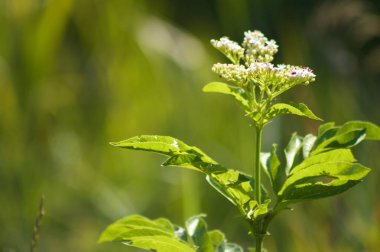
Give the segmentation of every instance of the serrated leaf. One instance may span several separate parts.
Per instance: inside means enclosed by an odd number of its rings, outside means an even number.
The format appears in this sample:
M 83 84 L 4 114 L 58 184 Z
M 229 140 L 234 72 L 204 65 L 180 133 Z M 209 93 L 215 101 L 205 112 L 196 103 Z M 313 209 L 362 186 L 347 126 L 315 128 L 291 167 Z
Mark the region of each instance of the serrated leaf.
M 114 146 L 128 149 L 139 150 L 154 152 L 165 155 L 171 157 L 162 165 L 173 165 L 197 170 L 203 172 L 211 172 L 218 169 L 226 170 L 225 168 L 221 168 L 218 164 L 199 149 L 193 146 L 190 146 L 179 140 L 175 138 L 167 136 L 149 135 L 143 135 L 141 136 L 137 136 L 123 141 L 111 143 Z
M 339 129 L 338 134 L 341 134 L 346 133 L 351 131 L 365 129 L 366 137 L 365 135 L 365 140 L 380 140 L 380 127 L 372 123 L 363 121 L 350 121 L 346 123 Z
M 249 96 L 244 89 L 236 86 L 232 86 L 225 83 L 219 82 L 212 82 L 207 84 L 203 87 L 203 91 L 206 92 L 220 93 L 224 94 L 231 95 L 238 101 L 246 108 L 249 109 L 249 103 L 250 99 Z
M 242 205 L 244 204 L 254 197 L 253 188 L 253 178 L 236 170 L 228 169 L 220 165 L 196 147 L 190 146 L 179 140 L 172 137 L 164 136 L 155 136 L 145 135 L 138 137 L 134 137 L 127 140 L 116 143 L 112 143 L 112 145 L 123 148 L 147 151 L 163 154 L 170 157 L 161 165 L 166 166 L 176 166 L 196 170 L 207 175 L 207 181 L 219 192 L 234 204 L 237 205 Z
M 289 174 L 292 168 L 299 160 L 301 158 L 302 150 L 303 137 L 299 136 L 297 133 L 293 133 L 291 138 L 289 142 L 284 151 L 285 153 L 286 161 L 286 165 L 285 170 L 287 175 Z
M 289 203 L 300 200 L 321 198 L 331 196 L 345 191 L 361 181 L 368 173 L 371 170 L 359 164 L 348 162 L 331 162 L 325 163 L 324 158 L 320 163 L 316 163 L 293 173 L 285 182 L 279 193 L 279 195 L 284 201 Z
M 301 103 L 293 103 L 289 104 L 283 103 L 276 103 L 278 104 L 274 104 L 270 109 L 269 112 L 266 117 L 266 120 L 269 121 L 273 118 L 279 115 L 286 114 L 291 114 L 300 116 L 307 117 L 314 120 L 321 120 L 322 122 L 322 119 L 316 116 L 305 104 Z
M 260 156 L 260 162 L 265 171 L 269 178 L 272 185 L 273 190 L 277 193 L 281 186 L 281 179 L 282 175 L 280 171 L 279 172 L 280 166 L 280 162 L 278 158 L 276 153 L 277 145 L 273 144 L 275 145 L 272 145 L 272 148 L 270 153 L 261 153 Z
M 99 243 L 108 242 L 112 242 L 116 241 L 124 243 L 126 245 L 159 252 L 195 252 L 196 250 L 177 238 L 174 232 L 173 225 L 168 225 L 169 221 L 163 219 L 151 220 L 142 216 L 134 215 L 119 220 L 107 227 L 105 231 L 101 235 L 99 239 Z

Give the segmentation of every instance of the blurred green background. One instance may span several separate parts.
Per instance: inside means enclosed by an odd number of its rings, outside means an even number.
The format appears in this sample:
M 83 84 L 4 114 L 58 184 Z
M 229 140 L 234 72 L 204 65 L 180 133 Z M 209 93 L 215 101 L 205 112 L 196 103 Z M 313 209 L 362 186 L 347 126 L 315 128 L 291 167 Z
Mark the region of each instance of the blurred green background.
M 226 166 L 250 172 L 253 165 L 253 131 L 236 102 L 228 97 L 201 93 L 204 83 L 219 79 L 210 70 L 213 63 L 226 60 L 208 43 L 210 39 L 225 35 L 240 42 L 244 31 L 258 29 L 278 42 L 281 50 L 274 62 L 308 66 L 316 71 L 317 81 L 307 88 L 299 87 L 287 93 L 282 99 L 306 103 L 320 117 L 340 124 L 352 119 L 369 120 L 380 125 L 380 0 L 350 0 L 330 1 L 276 0 L 194 0 L 188 1 L 150 0 L 38 0 L 1 0 L 0 8 L 0 252 L 28 251 L 40 195 L 46 195 L 46 215 L 43 220 L 39 251 L 139 251 L 117 244 L 96 244 L 99 234 L 109 224 L 122 216 L 138 213 L 153 218 L 166 217 L 179 224 L 192 215 L 201 212 L 207 213 L 210 228 L 221 228 L 230 240 L 246 246 L 252 246 L 246 226 L 232 206 L 205 183 L 202 175 L 181 169 L 159 167 L 164 158 L 153 154 L 127 151 L 110 147 L 107 142 L 125 139 L 138 134 L 154 134 L 171 135 L 200 148 Z M 374 168 L 367 180 L 342 196 L 296 205 L 295 210 L 283 214 L 269 227 L 272 234 L 264 243 L 270 251 L 327 251 L 379 251 L 380 245 L 380 170 L 380 143 L 366 143 L 355 149 L 361 163 Z M 294 130 L 302 134 L 316 131 L 318 123 L 302 118 L 284 116 L 273 121 L 265 130 L 264 152 L 275 141 L 283 147 Z

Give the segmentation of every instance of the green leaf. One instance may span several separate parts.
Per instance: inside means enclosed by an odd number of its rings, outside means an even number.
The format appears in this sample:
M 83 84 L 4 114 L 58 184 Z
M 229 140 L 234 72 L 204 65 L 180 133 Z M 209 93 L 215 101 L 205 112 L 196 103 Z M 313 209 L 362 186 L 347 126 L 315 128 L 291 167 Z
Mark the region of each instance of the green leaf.
M 126 245 L 159 252 L 195 252 L 196 250 L 184 242 L 178 239 L 175 235 L 173 225 L 168 225 L 169 221 L 164 219 L 151 220 L 139 215 L 133 215 L 119 220 L 107 227 L 105 231 L 101 235 L 99 239 L 99 243 L 108 242 L 121 242 Z
M 372 123 L 363 121 L 350 121 L 346 123 L 339 129 L 338 134 L 341 134 L 346 133 L 351 131 L 365 129 L 366 137 L 365 135 L 365 140 L 380 140 L 380 127 Z
M 161 165 L 166 166 L 175 166 L 197 170 L 207 175 L 207 181 L 219 192 L 234 204 L 238 206 L 242 206 L 254 197 L 253 186 L 253 178 L 236 170 L 228 169 L 220 165 L 196 147 L 190 146 L 179 140 L 172 137 L 164 136 L 157 136 L 143 135 L 145 136 L 134 137 L 127 140 L 115 143 L 112 143 L 112 145 L 123 148 L 153 152 L 163 154 L 170 157 Z
M 371 170 L 359 164 L 348 162 L 334 161 L 326 163 L 325 157 L 318 162 L 302 169 L 297 169 L 285 182 L 278 195 L 285 201 L 291 202 L 300 200 L 321 198 L 331 196 L 345 191 L 360 182 L 368 173 Z
M 254 189 L 253 191 L 254 185 L 253 179 L 251 176 L 247 175 L 235 170 L 226 170 L 228 171 L 217 173 L 213 173 L 207 176 L 207 180 L 212 186 L 229 200 L 233 204 L 238 206 L 242 206 L 254 198 Z
M 189 218 L 186 222 L 186 226 L 187 236 L 189 237 L 188 242 L 194 246 L 195 246 L 197 251 L 202 252 L 243 252 L 242 248 L 238 245 L 233 243 L 228 243 L 225 236 L 222 232 L 218 230 L 214 230 L 208 231 L 207 226 L 205 219 L 205 214 L 200 214 Z
M 200 214 L 189 218 L 186 222 L 186 229 L 173 225 L 169 220 L 162 218 L 151 220 L 145 217 L 137 215 L 133 215 L 119 220 L 109 226 L 101 235 L 98 242 L 120 242 L 126 245 L 153 251 L 164 252 L 237 252 L 243 252 L 243 250 L 239 245 L 232 243 L 228 243 L 224 235 L 221 231 L 217 230 L 208 231 L 206 221 L 204 220 L 205 214 Z
M 293 134 L 291 139 L 285 151 L 287 163 L 286 167 L 288 172 L 284 183 L 278 193 L 279 201 L 275 211 L 283 209 L 289 204 L 304 200 L 322 198 L 338 194 L 345 191 L 360 182 L 368 173 L 370 169 L 357 163 L 350 149 L 366 139 L 371 140 L 380 140 L 380 128 L 372 123 L 357 121 L 348 122 L 342 126 L 337 126 L 332 122 L 321 125 L 318 131 L 318 137 L 311 134 L 307 135 L 303 138 Z M 300 154 L 301 145 L 303 155 Z
M 186 229 L 188 234 L 191 239 L 191 244 L 193 244 L 197 249 L 197 251 L 208 252 L 214 252 L 214 250 L 213 243 L 208 234 L 207 227 L 207 225 L 204 219 L 205 215 L 203 214 L 199 214 L 201 215 L 197 215 L 190 218 L 186 221 Z
M 273 118 L 279 115 L 284 114 L 291 114 L 311 118 L 309 119 L 319 120 L 323 121 L 313 113 L 305 104 L 301 103 L 293 103 L 289 104 L 281 103 L 276 103 L 278 104 L 274 104 L 270 109 L 269 112 L 266 117 L 266 121 L 270 121 Z
M 208 231 L 208 235 L 212 243 L 215 250 L 216 251 L 223 251 L 225 243 L 225 237 L 223 233 L 221 231 L 217 230 L 210 230 L 212 231 Z
M 294 164 L 298 163 L 300 158 L 301 158 L 303 143 L 303 137 L 302 137 L 296 134 L 298 133 L 293 133 L 291 138 L 286 148 L 285 149 L 286 165 L 285 170 L 287 175 L 289 174 Z
M 250 100 L 249 96 L 244 89 L 236 86 L 232 86 L 225 83 L 219 82 L 212 82 L 207 84 L 206 84 L 203 89 L 204 92 L 209 92 L 226 94 L 231 95 L 238 101 L 246 108 L 249 109 Z
M 334 162 L 338 163 L 341 162 L 352 163 L 356 161 L 352 154 L 352 152 L 348 149 L 333 149 L 333 150 L 325 152 L 323 152 L 317 155 L 314 155 L 310 156 L 297 166 L 293 168 L 290 174 L 291 175 L 303 169 L 306 169 L 314 165 Z
M 319 144 L 317 146 L 313 153 L 314 153 L 326 150 L 324 149 L 339 148 L 349 148 L 353 147 L 361 142 L 365 139 L 366 135 L 366 129 L 360 129 L 356 130 L 357 129 L 350 131 L 346 131 L 340 134 L 338 129 L 336 132 L 335 136 L 328 138 Z M 324 135 L 332 131 L 328 130 Z M 336 130 L 334 129 L 333 133 Z
M 138 136 L 119 142 L 111 143 L 114 146 L 128 149 L 148 151 L 163 154 L 170 157 L 162 164 L 165 166 L 176 166 L 193 169 L 207 174 L 213 172 L 222 170 L 223 171 L 228 169 L 222 167 L 196 147 L 190 146 L 175 138 L 167 136 L 149 135 L 144 135 Z
M 277 193 L 281 186 L 281 182 L 282 174 L 280 171 L 280 162 L 278 158 L 276 153 L 277 145 L 273 143 L 271 153 L 261 153 L 260 156 L 260 160 L 261 164 L 269 178 L 273 188 L 274 192 L 276 192 Z
M 328 130 L 335 127 L 335 123 L 333 122 L 329 122 L 324 124 L 323 124 L 319 127 L 318 132 L 318 136 L 320 136 L 326 132 Z

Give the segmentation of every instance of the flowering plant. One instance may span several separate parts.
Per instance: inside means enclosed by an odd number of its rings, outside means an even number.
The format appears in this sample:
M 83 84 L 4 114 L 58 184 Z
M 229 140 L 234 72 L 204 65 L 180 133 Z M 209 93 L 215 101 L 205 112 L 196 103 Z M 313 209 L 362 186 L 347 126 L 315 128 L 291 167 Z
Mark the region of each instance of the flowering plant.
M 159 153 L 168 157 L 162 166 L 174 166 L 192 169 L 205 174 L 207 182 L 234 205 L 249 225 L 256 246 L 248 251 L 261 252 L 263 240 L 267 233 L 267 229 L 273 218 L 292 204 L 304 201 L 332 196 L 343 192 L 357 184 L 369 173 L 370 169 L 358 163 L 350 149 L 364 140 L 380 140 L 380 128 L 371 122 L 351 121 L 339 126 L 332 122 L 321 125 L 316 135 L 310 134 L 303 136 L 294 133 L 284 151 L 284 161 L 282 164 L 277 154 L 277 144 L 273 145 L 270 152 L 261 152 L 261 141 L 263 128 L 275 117 L 284 114 L 291 114 L 321 121 L 304 103 L 276 103 L 276 98 L 286 91 L 297 85 L 307 85 L 314 81 L 316 76 L 309 68 L 282 64 L 276 65 L 271 63 L 278 50 L 275 40 L 269 40 L 259 31 L 246 31 L 241 45 L 225 37 L 218 40 L 211 40 L 211 44 L 230 60 L 229 64 L 216 63 L 211 69 L 230 84 L 215 81 L 206 85 L 204 91 L 230 95 L 240 102 L 246 114 L 252 121 L 256 132 L 255 147 L 255 164 L 252 176 L 237 170 L 225 168 L 196 147 L 191 146 L 177 139 L 166 136 L 145 135 L 110 144 L 118 147 Z M 234 243 L 229 243 L 221 232 L 217 230 L 208 231 L 203 215 L 194 216 L 187 221 L 184 227 L 174 225 L 167 219 L 152 220 L 138 215 L 133 215 L 117 221 L 108 227 L 101 235 L 99 242 L 119 241 L 127 245 L 155 251 L 170 252 L 210 251 L 225 252 L 229 251 L 240 252 L 244 248 Z M 267 175 L 270 181 L 270 194 L 261 182 L 261 170 Z

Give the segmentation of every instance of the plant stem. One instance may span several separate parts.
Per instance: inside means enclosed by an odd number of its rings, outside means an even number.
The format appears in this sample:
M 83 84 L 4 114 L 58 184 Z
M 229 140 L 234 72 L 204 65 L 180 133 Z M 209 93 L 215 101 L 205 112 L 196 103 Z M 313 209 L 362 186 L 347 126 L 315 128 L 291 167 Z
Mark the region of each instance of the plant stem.
M 256 126 L 256 132 L 255 153 L 255 168 L 254 166 L 255 172 L 254 170 L 255 177 L 254 175 L 255 183 L 255 197 L 258 204 L 261 204 L 261 179 L 260 158 L 261 147 L 262 135 L 262 127 L 260 127 Z M 262 234 L 262 225 L 261 221 L 258 221 L 254 236 L 256 249 L 255 252 L 261 252 L 262 250 L 263 235 Z
M 261 175 L 260 162 L 261 143 L 262 139 L 262 127 L 256 127 L 256 131 L 255 154 L 255 164 L 254 171 L 255 177 L 254 175 L 255 183 L 255 197 L 258 204 L 261 204 L 261 180 L 260 173 Z
M 261 237 L 256 237 L 255 240 L 255 252 L 261 252 L 262 250 L 262 245 L 263 237 L 259 236 Z

